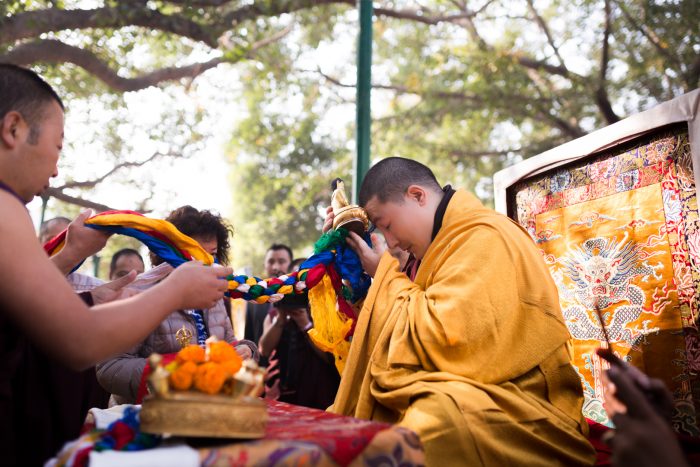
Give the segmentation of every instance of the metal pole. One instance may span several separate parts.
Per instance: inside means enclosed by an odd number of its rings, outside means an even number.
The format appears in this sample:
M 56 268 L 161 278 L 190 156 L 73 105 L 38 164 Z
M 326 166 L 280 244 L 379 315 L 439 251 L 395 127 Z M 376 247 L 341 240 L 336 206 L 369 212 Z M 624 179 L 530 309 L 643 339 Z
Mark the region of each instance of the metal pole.
M 373 6 L 371 0 L 358 0 L 360 31 L 358 45 L 357 86 L 356 109 L 356 155 L 354 163 L 353 196 L 354 202 L 358 201 L 360 187 L 364 176 L 369 168 L 370 152 L 370 133 L 371 119 L 370 104 L 371 82 L 372 46 L 372 26 Z

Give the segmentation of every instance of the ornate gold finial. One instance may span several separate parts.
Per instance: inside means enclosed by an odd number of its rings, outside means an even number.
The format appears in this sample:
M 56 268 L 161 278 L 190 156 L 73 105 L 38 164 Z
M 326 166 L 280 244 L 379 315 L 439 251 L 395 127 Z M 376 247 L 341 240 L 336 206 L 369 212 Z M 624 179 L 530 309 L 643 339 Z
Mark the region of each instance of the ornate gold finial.
M 160 354 L 154 353 L 149 357 L 149 364 L 151 368 L 151 372 L 148 378 L 148 384 L 150 392 L 160 397 L 167 395 L 169 391 L 169 386 L 168 381 L 169 373 L 162 365 L 163 358 Z
M 333 181 L 332 186 L 333 191 L 331 199 L 331 203 L 334 214 L 333 228 L 336 229 L 342 227 L 354 232 L 363 237 L 368 227 L 368 218 L 366 212 L 360 207 L 349 203 L 345 194 L 344 185 L 343 181 L 338 178 Z
M 193 334 L 189 329 L 188 330 L 184 324 L 181 329 L 176 332 L 176 338 L 182 349 L 190 345 Z
M 205 340 L 205 361 L 210 361 L 211 344 L 212 344 L 218 341 L 218 338 L 214 335 L 212 335 Z
M 234 383 L 231 395 L 235 398 L 247 396 L 256 398 L 262 395 L 264 388 L 264 384 L 265 370 L 259 367 L 253 359 L 248 359 L 243 362 L 242 368 L 233 376 Z

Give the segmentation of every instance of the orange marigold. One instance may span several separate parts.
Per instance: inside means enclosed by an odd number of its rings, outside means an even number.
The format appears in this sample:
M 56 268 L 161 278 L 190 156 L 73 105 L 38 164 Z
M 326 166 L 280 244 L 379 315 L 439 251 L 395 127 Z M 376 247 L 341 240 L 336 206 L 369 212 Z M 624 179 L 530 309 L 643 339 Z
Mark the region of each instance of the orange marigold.
M 212 362 L 208 362 L 198 366 L 194 376 L 194 385 L 196 389 L 209 394 L 215 394 L 220 391 L 227 377 L 227 373 L 220 364 Z
M 242 361 L 241 357 L 237 353 L 232 345 L 224 341 L 218 341 L 209 344 L 209 361 L 220 363 L 230 361 Z
M 204 362 L 205 358 L 205 350 L 201 347 L 197 345 L 190 345 L 180 350 L 177 355 L 177 359 L 179 363 L 186 362 L 190 362 L 199 363 Z
M 170 385 L 177 390 L 187 390 L 192 386 L 194 375 L 197 369 L 197 365 L 194 362 L 188 361 L 178 366 L 170 373 L 169 377 Z
M 239 371 L 242 366 L 242 359 L 238 358 L 240 359 L 235 360 L 231 360 L 220 363 L 221 366 L 225 371 L 229 377 L 235 375 Z

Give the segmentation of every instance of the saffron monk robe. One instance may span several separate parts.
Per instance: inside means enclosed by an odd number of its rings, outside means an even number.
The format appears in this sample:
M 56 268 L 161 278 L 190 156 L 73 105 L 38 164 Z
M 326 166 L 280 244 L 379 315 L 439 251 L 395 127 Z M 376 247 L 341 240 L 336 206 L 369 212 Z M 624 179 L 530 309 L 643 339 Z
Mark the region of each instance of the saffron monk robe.
M 595 452 L 586 439 L 587 426 L 581 412 L 583 402 L 581 381 L 570 363 L 569 336 L 558 302 L 557 289 L 534 243 L 523 229 L 506 217 L 485 208 L 471 193 L 441 188 L 430 169 L 409 159 L 385 158 L 366 174 L 360 193 L 360 202 L 391 248 L 400 248 L 413 254 L 405 270 L 415 271 L 414 281 L 400 270 L 396 258 L 371 249 L 354 233 L 348 241 L 360 256 L 365 269 L 374 279 L 359 316 L 337 397 L 329 410 L 341 414 L 404 425 L 418 433 L 426 450 L 427 465 L 528 465 L 593 465 Z

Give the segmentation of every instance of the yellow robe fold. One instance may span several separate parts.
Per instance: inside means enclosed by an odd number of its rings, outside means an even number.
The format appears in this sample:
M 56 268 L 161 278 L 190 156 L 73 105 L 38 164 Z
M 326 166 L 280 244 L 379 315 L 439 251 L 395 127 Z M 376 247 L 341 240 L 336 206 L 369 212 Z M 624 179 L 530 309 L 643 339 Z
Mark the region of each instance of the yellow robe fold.
M 359 318 L 336 400 L 330 411 L 342 414 L 405 425 L 418 433 L 424 445 L 428 465 L 528 465 L 593 465 L 594 451 L 586 440 L 587 426 L 581 414 L 582 394 L 580 379 L 571 365 L 567 344 L 569 335 L 560 310 L 556 288 L 540 255 L 528 234 L 506 217 L 484 208 L 473 195 L 458 190 L 448 204 L 441 229 L 423 259 L 414 282 L 398 270 L 398 262 L 386 253 L 381 260 Z

